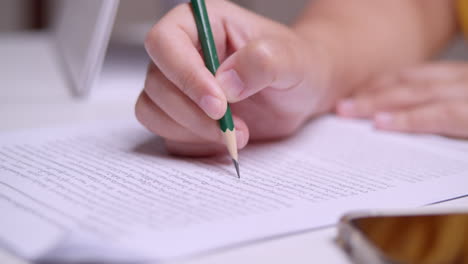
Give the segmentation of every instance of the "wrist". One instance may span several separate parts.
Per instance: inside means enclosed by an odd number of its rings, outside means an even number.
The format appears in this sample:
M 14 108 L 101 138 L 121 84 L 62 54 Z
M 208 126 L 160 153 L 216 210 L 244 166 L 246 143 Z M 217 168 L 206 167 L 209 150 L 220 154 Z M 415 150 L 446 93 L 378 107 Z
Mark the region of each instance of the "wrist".
M 315 89 L 315 93 L 319 101 L 315 102 L 316 106 L 313 111 L 316 114 L 328 112 L 332 110 L 339 99 L 347 96 L 355 85 L 359 78 L 350 73 L 350 69 L 346 69 L 346 55 L 343 44 L 337 36 L 331 25 L 315 23 L 298 23 L 291 28 L 304 42 L 309 55 L 308 64 L 308 69 L 310 69 L 310 75 L 315 76 L 311 89 Z

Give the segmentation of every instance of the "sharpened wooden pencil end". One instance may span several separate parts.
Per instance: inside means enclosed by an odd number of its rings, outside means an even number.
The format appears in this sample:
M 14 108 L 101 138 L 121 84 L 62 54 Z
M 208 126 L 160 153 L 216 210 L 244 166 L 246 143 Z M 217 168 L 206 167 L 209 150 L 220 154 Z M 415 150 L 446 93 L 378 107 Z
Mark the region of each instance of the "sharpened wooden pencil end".
M 240 179 L 240 175 L 239 164 L 235 159 L 232 159 L 234 165 L 237 173 L 238 178 Z

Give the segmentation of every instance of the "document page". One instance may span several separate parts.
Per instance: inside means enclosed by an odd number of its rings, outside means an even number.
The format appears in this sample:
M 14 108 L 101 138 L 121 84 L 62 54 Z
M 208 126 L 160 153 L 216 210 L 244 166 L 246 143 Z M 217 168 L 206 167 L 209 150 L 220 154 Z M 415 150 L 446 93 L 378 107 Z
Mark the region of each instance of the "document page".
M 468 194 L 468 152 L 461 151 L 452 140 L 436 137 L 377 132 L 366 122 L 344 120 L 329 116 L 311 122 L 295 136 L 281 141 L 252 144 L 240 152 L 241 179 L 237 178 L 228 155 L 198 159 L 175 157 L 166 153 L 162 139 L 148 132 L 134 121 L 83 125 L 0 134 L 0 246 L 31 260 L 83 261 L 88 260 L 113 261 L 155 261 L 188 256 L 334 224 L 344 212 L 355 209 L 390 208 L 404 208 L 420 206 Z

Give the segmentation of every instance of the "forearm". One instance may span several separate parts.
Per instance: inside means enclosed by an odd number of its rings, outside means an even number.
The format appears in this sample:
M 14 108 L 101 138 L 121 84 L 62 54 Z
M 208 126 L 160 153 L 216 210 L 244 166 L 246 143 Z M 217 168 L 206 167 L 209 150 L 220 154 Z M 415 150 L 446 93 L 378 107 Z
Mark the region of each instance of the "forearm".
M 323 49 L 330 61 L 330 78 L 329 89 L 333 90 L 330 94 L 330 100 L 333 101 L 352 92 L 358 86 L 373 76 L 382 72 L 393 70 L 418 63 L 432 56 L 442 48 L 452 37 L 456 28 L 453 0 L 322 0 L 317 0 L 308 5 L 304 13 L 293 27 L 302 36 L 313 45 L 324 45 Z

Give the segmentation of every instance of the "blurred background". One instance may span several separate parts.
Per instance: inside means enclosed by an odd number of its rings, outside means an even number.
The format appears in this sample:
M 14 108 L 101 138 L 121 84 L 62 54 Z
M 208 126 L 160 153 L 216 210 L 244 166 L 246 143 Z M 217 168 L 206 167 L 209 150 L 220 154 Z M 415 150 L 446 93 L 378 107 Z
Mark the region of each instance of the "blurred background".
M 113 29 L 109 46 L 101 75 L 103 82 L 97 84 L 93 92 L 97 89 L 104 89 L 111 86 L 113 90 L 130 89 L 141 90 L 148 60 L 143 45 L 145 36 L 152 26 L 169 10 L 176 5 L 189 0 L 121 0 Z M 13 39 L 9 36 L 27 36 L 49 31 L 60 5 L 61 0 L 0 0 L 0 39 Z M 281 1 L 261 0 L 233 0 L 238 4 L 266 16 L 283 23 L 290 23 L 297 15 L 308 0 Z M 9 93 L 9 96 L 17 97 L 26 96 Z M 41 94 L 35 94 L 36 98 Z M 19 43 L 16 39 L 14 43 Z
M 146 33 L 149 29 L 164 13 L 177 4 L 188 1 L 176 0 L 122 0 L 119 9 L 112 37 L 112 42 L 122 44 L 131 44 L 140 45 Z M 46 29 L 50 23 L 51 16 L 59 0 L 0 0 L 0 32 L 10 32 L 32 30 L 41 30 Z M 233 0 L 237 3 L 256 12 L 281 22 L 288 23 L 296 16 L 307 1 L 307 0 L 282 1 L 260 0 Z
M 147 62 L 147 58 L 143 46 L 143 42 L 146 34 L 150 29 L 169 9 L 182 2 L 188 2 L 188 0 L 121 0 L 111 38 L 103 70 L 104 75 L 113 73 L 114 76 L 119 76 L 125 70 L 128 76 L 144 73 Z M 47 31 L 58 5 L 61 0 L 0 0 L 0 34 L 12 34 L 20 32 Z M 307 2 L 307 0 L 284 1 L 280 0 L 232 0 L 238 4 L 258 13 L 285 24 L 291 23 Z M 442 56 L 446 58 L 467 59 L 468 55 L 467 49 L 460 42 L 454 42 L 459 44 L 449 47 L 448 52 Z M 119 81 L 112 84 L 122 86 L 125 82 Z M 114 78 L 110 75 L 108 79 Z

